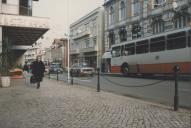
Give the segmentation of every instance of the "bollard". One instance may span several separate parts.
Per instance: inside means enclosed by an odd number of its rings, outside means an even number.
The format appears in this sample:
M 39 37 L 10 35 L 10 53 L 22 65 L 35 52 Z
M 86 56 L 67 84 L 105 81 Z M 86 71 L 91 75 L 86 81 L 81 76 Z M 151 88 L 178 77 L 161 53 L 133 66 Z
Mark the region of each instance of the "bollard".
M 177 111 L 179 106 L 179 102 L 178 89 L 178 85 L 179 75 L 180 67 L 177 65 L 176 64 L 173 68 L 175 81 L 175 89 L 174 102 L 174 111 Z
M 98 79 L 97 84 L 97 92 L 100 92 L 100 69 L 98 67 L 97 70 Z
M 56 74 L 57 72 L 57 82 L 58 80 L 58 68 Z
M 71 78 L 71 85 L 73 85 L 73 70 L 71 68 L 70 72 Z

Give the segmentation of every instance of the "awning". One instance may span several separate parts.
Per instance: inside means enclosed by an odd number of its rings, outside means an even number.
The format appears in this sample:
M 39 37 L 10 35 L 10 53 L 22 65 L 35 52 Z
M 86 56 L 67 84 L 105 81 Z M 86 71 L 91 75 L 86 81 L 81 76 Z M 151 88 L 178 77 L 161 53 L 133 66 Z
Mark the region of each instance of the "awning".
M 111 52 L 105 52 L 102 57 L 103 59 L 112 58 Z

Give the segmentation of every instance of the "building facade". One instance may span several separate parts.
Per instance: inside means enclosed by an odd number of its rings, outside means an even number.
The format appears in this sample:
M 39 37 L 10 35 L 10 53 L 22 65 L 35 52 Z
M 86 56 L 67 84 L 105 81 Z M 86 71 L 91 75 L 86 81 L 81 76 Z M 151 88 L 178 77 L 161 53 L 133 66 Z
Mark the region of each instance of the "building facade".
M 160 49 L 160 45 L 149 44 L 148 42 L 144 43 L 144 39 L 147 37 L 154 37 L 161 34 L 169 33 L 176 33 L 180 30 L 186 30 L 190 29 L 191 23 L 191 0 L 133 0 L 105 0 L 104 4 L 105 12 L 105 32 L 104 34 L 105 50 L 115 51 L 115 56 L 112 52 L 114 58 L 116 58 L 122 54 L 122 51 L 126 51 L 123 49 L 126 49 L 128 53 L 123 53 L 130 55 L 134 55 L 142 53 L 146 53 L 150 50 L 155 50 L 149 52 L 154 52 Z M 111 46 L 120 46 L 120 44 L 125 44 L 135 41 L 142 41 L 139 46 L 137 42 L 135 46 L 133 46 L 127 45 L 120 50 L 117 48 L 115 49 Z M 168 49 L 172 49 L 174 44 L 169 42 L 168 46 L 163 46 Z M 122 67 L 118 67 L 115 72 L 120 72 Z M 182 47 L 182 45 L 177 43 L 178 47 Z M 135 59 L 132 63 L 138 63 Z M 146 50 L 147 45 L 150 47 Z M 156 39 L 159 41 L 161 39 Z M 166 38 L 163 40 L 167 40 Z
M 49 64 L 53 62 L 56 62 L 61 64 L 62 66 L 62 67 L 66 69 L 68 66 L 68 40 L 66 38 L 62 38 L 60 39 L 55 39 L 50 47 L 50 48 L 45 49 L 44 60 L 46 62 Z
M 104 11 L 102 7 L 99 7 L 91 12 L 70 25 L 70 51 L 71 65 L 75 63 L 81 63 L 85 62 L 86 63 L 90 66 L 96 68 L 96 67 L 100 67 L 101 63 L 101 58 L 103 51 L 104 47 L 103 46 L 103 34 L 104 26 L 103 21 L 104 23 L 103 17 Z
M 8 49 L 11 54 L 9 61 L 15 65 L 23 63 L 21 58 L 23 58 L 24 61 L 24 54 L 31 46 L 34 43 L 49 29 L 49 18 L 37 17 L 32 16 L 32 14 L 33 2 L 37 2 L 39 0 L 0 0 L 0 53 L 4 55 L 8 53 Z M 6 65 L 5 58 L 1 58 L 1 61 L 2 65 Z
M 113 44 L 121 43 L 148 36 L 152 36 L 161 33 L 170 31 L 181 28 L 188 27 L 190 24 L 190 15 L 191 11 L 190 0 L 178 0 L 177 2 L 177 6 L 178 4 L 177 10 L 173 8 L 173 0 L 105 0 L 104 6 L 105 8 L 105 46 L 106 50 L 109 50 Z

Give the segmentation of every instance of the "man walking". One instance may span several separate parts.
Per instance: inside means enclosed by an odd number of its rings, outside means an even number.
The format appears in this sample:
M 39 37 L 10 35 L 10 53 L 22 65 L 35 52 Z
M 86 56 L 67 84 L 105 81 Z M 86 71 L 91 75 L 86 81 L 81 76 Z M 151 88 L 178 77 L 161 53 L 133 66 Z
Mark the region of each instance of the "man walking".
M 41 59 L 42 59 L 41 56 L 37 56 L 36 60 L 32 63 L 31 67 L 32 71 L 32 74 L 34 78 L 36 83 L 37 83 L 37 89 L 41 88 L 40 87 L 40 83 L 43 79 L 45 70 L 45 68 L 44 64 Z

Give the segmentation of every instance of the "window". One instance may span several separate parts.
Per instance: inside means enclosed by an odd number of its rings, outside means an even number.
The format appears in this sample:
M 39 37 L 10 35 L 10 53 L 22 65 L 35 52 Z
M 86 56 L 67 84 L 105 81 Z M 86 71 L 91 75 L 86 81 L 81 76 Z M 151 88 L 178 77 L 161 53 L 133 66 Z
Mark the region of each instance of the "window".
M 131 44 L 126 44 L 124 48 L 122 53 L 123 53 L 124 56 L 133 55 L 135 54 L 135 43 L 129 43 Z
M 177 17 L 174 22 L 174 26 L 175 28 L 179 28 L 186 27 L 188 25 L 189 21 L 190 20 L 188 16 L 184 15 L 180 15 L 182 16 Z
M 121 27 L 119 30 L 120 42 L 126 41 L 127 39 L 127 32 L 125 28 L 126 27 Z
M 167 36 L 167 49 L 169 50 L 176 49 L 185 48 L 186 46 L 186 33 L 184 32 L 178 32 L 180 33 L 171 34 Z
M 154 52 L 163 51 L 165 50 L 165 37 L 163 36 L 159 37 L 153 38 L 150 40 L 150 52 Z
M 120 20 L 124 20 L 126 16 L 126 8 L 125 3 L 126 2 L 122 1 L 120 3 L 120 10 L 119 14 Z
M 141 37 L 141 26 L 137 24 L 134 24 L 132 27 L 132 39 L 138 38 Z
M 87 38 L 85 41 L 85 48 L 90 48 L 91 46 L 90 47 L 90 42 Z
M 140 15 L 140 1 L 138 0 L 134 0 L 132 4 L 132 16 L 136 16 Z
M 109 33 L 109 41 L 110 45 L 116 44 L 115 43 L 115 35 L 113 31 Z
M 93 47 L 97 46 L 96 45 L 97 39 L 95 36 L 93 39 Z
M 153 24 L 153 32 L 154 34 L 163 32 L 164 30 L 164 22 L 161 20 L 157 21 Z
M 109 12 L 109 24 L 110 24 L 114 23 L 114 9 L 111 5 Z
M 188 35 L 188 47 L 191 47 L 191 30 L 189 30 Z
M 7 3 L 7 0 L 2 0 L 2 3 Z
M 112 57 L 120 57 L 121 47 L 119 46 L 115 47 L 113 47 L 112 50 Z
M 136 54 L 148 53 L 146 52 L 148 52 L 148 48 L 149 44 L 148 46 L 148 40 L 144 40 L 142 41 L 136 42 Z
M 157 8 L 163 6 L 161 5 L 165 4 L 166 0 L 153 0 L 153 8 Z

